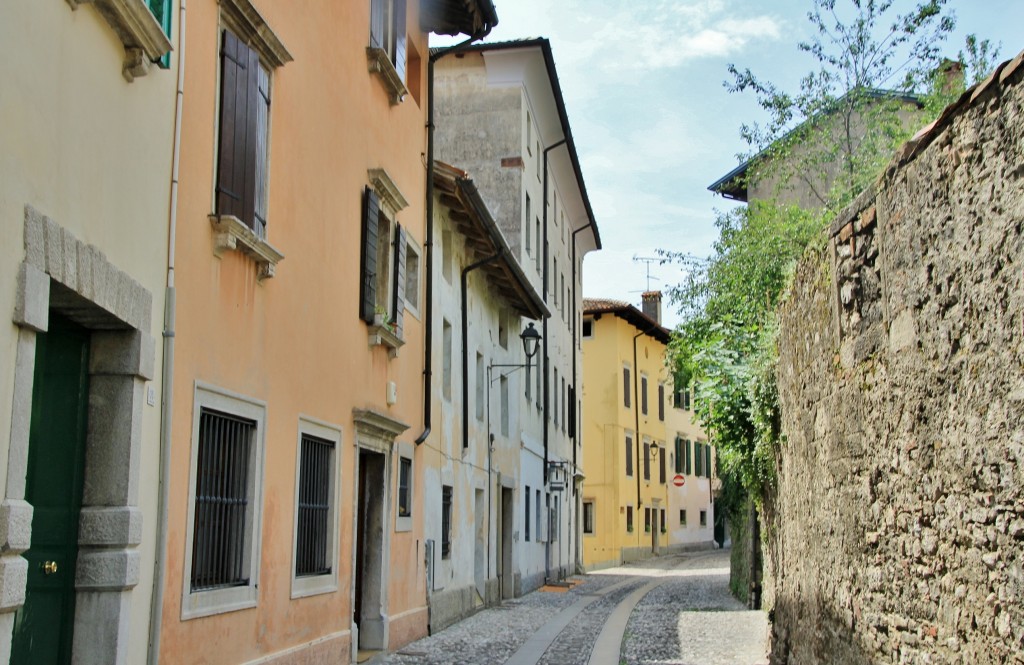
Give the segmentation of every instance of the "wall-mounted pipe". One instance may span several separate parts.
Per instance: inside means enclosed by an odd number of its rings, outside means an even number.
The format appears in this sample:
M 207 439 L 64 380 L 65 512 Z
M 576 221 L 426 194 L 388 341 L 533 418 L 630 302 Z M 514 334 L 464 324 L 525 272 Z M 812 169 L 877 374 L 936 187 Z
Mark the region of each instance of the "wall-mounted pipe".
M 548 316 L 542 321 L 543 367 L 543 404 L 542 408 L 544 465 L 543 474 L 543 485 L 548 486 L 549 442 L 549 428 L 550 424 L 549 401 L 549 390 L 550 358 L 548 352 Z M 568 139 L 565 138 L 543 149 L 543 202 L 542 245 L 543 249 L 542 292 L 543 298 L 547 303 L 549 278 L 548 209 L 549 176 L 548 155 L 550 151 L 566 144 Z M 548 565 L 546 560 L 546 569 Z
M 578 373 L 578 353 L 581 353 L 581 341 L 579 337 L 577 307 L 577 249 L 576 236 L 593 226 L 593 221 L 589 221 L 586 225 L 572 232 L 571 236 L 572 242 L 572 342 L 574 347 L 572 353 L 572 382 L 575 402 L 573 406 L 574 418 L 572 425 L 572 457 L 574 474 L 577 467 L 577 448 L 581 443 L 581 436 L 579 424 L 581 419 L 581 409 L 578 405 L 581 401 Z M 576 508 L 576 502 L 575 481 L 569 493 L 572 500 L 573 509 L 570 513 L 570 537 L 573 542 L 572 546 L 575 550 L 574 563 L 579 564 L 579 539 L 576 531 L 571 528 L 571 517 L 574 513 Z
M 431 391 L 432 371 L 433 305 L 433 277 L 434 185 L 434 134 L 435 130 L 434 75 L 435 63 L 443 57 L 458 51 L 487 36 L 497 21 L 493 16 L 493 22 L 485 23 L 481 31 L 468 39 L 451 47 L 437 50 L 429 55 L 427 65 L 427 110 L 426 201 L 425 209 L 426 217 L 426 230 L 424 244 L 426 280 L 425 287 L 425 309 L 424 322 L 425 328 L 423 384 L 423 430 L 415 440 L 416 445 L 422 444 L 431 433 L 432 397 Z
M 164 304 L 163 343 L 161 367 L 161 412 L 158 484 L 157 528 L 147 658 L 148 665 L 155 665 L 159 662 L 160 634 L 166 573 L 165 558 L 167 546 L 167 530 L 171 453 L 174 348 L 176 319 L 175 265 L 176 247 L 176 230 L 182 119 L 184 95 L 186 28 L 186 0 L 179 0 L 179 15 L 176 99 L 172 149 L 172 165 L 169 201 L 167 267 Z

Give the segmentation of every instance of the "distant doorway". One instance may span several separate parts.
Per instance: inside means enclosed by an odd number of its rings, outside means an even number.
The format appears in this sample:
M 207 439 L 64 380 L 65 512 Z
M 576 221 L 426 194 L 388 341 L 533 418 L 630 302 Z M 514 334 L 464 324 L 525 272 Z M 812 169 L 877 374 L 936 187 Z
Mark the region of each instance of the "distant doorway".
M 385 455 L 367 450 L 360 450 L 358 454 L 358 495 L 353 620 L 358 632 L 358 650 L 380 650 L 385 648 L 386 633 L 383 615 L 384 534 L 386 521 L 385 500 L 387 489 Z
M 501 523 L 499 548 L 500 552 L 499 561 L 499 574 L 502 600 L 514 598 L 514 577 L 512 561 L 514 524 L 513 488 L 503 488 L 501 490 Z

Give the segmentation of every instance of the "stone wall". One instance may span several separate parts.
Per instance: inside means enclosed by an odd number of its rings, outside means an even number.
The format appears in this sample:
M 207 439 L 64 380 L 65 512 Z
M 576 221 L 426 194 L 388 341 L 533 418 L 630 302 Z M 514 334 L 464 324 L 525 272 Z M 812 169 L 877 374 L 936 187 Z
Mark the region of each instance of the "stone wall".
M 782 308 L 778 378 L 785 439 L 778 456 L 778 492 L 766 505 L 766 561 L 774 581 L 773 663 L 1024 663 L 1024 412 L 1024 91 L 1020 56 L 966 95 L 901 150 L 879 182 L 836 221 L 821 249 L 809 252 L 799 267 L 791 297 Z

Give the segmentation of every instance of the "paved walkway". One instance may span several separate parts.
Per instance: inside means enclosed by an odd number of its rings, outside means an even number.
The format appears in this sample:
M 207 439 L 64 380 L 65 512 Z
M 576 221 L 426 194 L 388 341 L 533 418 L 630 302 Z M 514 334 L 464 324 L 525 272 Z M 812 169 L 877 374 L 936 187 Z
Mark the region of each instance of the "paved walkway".
M 439 633 L 411 644 L 395 653 L 376 657 L 373 662 L 382 665 L 747 665 L 766 663 L 767 622 L 763 612 L 750 611 L 728 594 L 728 551 L 711 551 L 661 557 L 576 578 L 580 583 L 564 594 L 538 591 L 483 611 Z

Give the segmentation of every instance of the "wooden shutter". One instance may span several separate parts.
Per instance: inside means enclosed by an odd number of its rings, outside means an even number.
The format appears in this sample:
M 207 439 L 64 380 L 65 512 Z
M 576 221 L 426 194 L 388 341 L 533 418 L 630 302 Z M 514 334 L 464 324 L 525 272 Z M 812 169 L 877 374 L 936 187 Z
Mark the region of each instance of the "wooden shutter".
M 666 483 L 666 451 L 663 447 L 659 456 L 659 481 L 662 485 Z
M 260 67 L 258 55 L 229 31 L 225 30 L 222 37 L 220 132 L 216 204 L 218 215 L 234 215 L 251 228 L 255 227 L 257 156 L 262 146 L 265 160 L 266 134 L 260 139 L 260 107 L 267 108 L 260 90 Z
M 576 433 L 576 422 L 577 418 L 576 413 L 576 397 L 574 387 L 570 385 L 568 389 L 568 403 L 569 407 L 568 426 L 569 429 L 568 434 L 569 437 L 575 439 Z
M 685 456 L 685 474 L 690 475 L 692 471 L 691 460 L 691 440 L 684 440 Z
M 377 254 L 378 234 L 379 200 L 376 194 L 369 186 L 364 189 L 363 206 L 362 229 L 362 245 L 360 287 L 360 318 L 368 323 L 373 323 L 376 299 Z
M 393 276 L 394 275 L 392 319 L 395 325 L 396 335 L 401 338 L 403 334 L 403 328 L 406 288 L 407 233 L 400 225 L 396 223 Z
M 385 39 L 386 35 L 385 28 L 386 5 L 389 0 L 371 0 L 370 31 L 370 46 L 374 48 L 385 48 Z
M 643 476 L 645 480 L 650 480 L 650 447 L 649 443 L 645 442 L 643 444 Z
M 710 445 L 704 445 L 705 459 L 705 477 L 712 478 L 711 468 L 711 449 Z
M 407 23 L 406 19 L 407 13 L 406 0 L 392 0 L 393 4 L 392 7 L 393 17 L 392 24 L 394 31 L 393 44 L 394 42 L 393 59 L 393 63 L 400 79 L 404 82 L 406 80 L 407 58 Z
M 626 437 L 625 442 L 625 461 L 626 475 L 633 476 L 632 448 L 633 450 L 632 440 L 630 437 Z
M 267 210 L 268 156 L 270 93 L 270 84 L 269 73 L 256 59 L 254 69 L 256 74 L 257 90 L 253 115 L 255 119 L 253 185 L 253 229 L 260 237 L 264 237 L 267 223 Z
M 665 413 L 664 404 L 665 389 L 664 384 L 659 383 L 658 388 L 658 416 L 659 420 L 664 421 L 665 417 Z
M 675 450 L 674 459 L 675 473 L 678 474 L 683 472 L 684 467 L 684 463 L 682 446 L 682 442 L 681 438 L 677 436 L 675 439 Z
M 642 414 L 647 415 L 648 411 L 648 382 L 647 377 L 641 376 L 641 410 Z
M 631 404 L 630 393 L 630 368 L 623 368 L 624 404 L 625 408 L 630 408 Z

